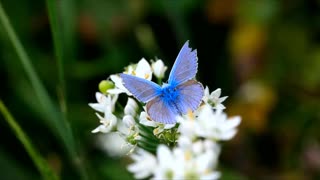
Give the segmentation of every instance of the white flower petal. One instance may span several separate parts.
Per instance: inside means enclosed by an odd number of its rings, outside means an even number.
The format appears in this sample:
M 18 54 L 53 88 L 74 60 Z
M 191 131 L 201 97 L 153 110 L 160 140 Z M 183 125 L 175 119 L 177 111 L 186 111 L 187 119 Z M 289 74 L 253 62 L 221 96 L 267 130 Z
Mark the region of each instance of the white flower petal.
M 225 101 L 228 97 L 229 96 L 225 96 L 220 98 L 219 99 L 219 103 L 221 103 Z
M 142 58 L 138 63 L 136 68 L 135 71 L 135 76 L 149 80 L 153 79 L 152 78 L 152 70 L 150 64 L 145 60 L 147 59 Z
M 101 104 L 97 103 L 89 103 L 89 106 L 95 110 L 100 112 L 104 112 L 105 109 Z
M 165 124 L 164 127 L 164 129 L 170 129 L 174 127 L 175 127 L 176 124 Z
M 240 124 L 241 120 L 240 116 L 236 116 L 236 117 L 229 118 L 229 119 L 224 121 L 224 123 L 222 127 L 223 130 L 228 130 L 236 128 L 239 124 Z
M 128 146 L 124 146 L 125 142 L 126 143 L 124 139 L 117 133 L 108 133 L 106 134 L 102 134 L 98 135 L 97 144 L 105 153 L 112 157 L 117 158 L 121 157 L 125 155 L 129 152 L 131 148 Z
M 159 145 L 157 149 L 157 158 L 159 162 L 160 165 L 165 166 L 170 165 L 168 166 L 172 165 L 171 163 L 173 160 L 173 158 L 172 154 L 170 150 L 167 146 L 163 145 Z
M 167 68 L 164 64 L 162 60 L 158 59 L 160 60 L 158 60 L 151 65 L 155 76 L 158 78 L 162 79 L 164 76 L 165 72 Z
M 135 125 L 136 124 L 134 118 L 130 115 L 125 115 L 123 118 L 123 122 L 126 127 L 129 128 Z
M 131 156 L 131 157 L 134 161 L 134 163 L 129 165 L 127 168 L 130 172 L 134 173 L 134 177 L 137 179 L 141 179 L 146 178 L 152 175 L 154 172 L 157 166 L 157 164 L 156 157 L 150 153 L 142 149 L 138 149 L 136 153 Z
M 226 131 L 225 132 L 220 134 L 220 139 L 223 140 L 228 140 L 232 139 L 235 135 L 237 131 L 238 130 L 233 129 L 232 130 Z
M 210 94 L 210 97 L 213 98 L 217 98 L 218 96 L 218 99 L 221 94 L 221 89 L 219 88 L 217 89 Z
M 206 174 L 200 177 L 202 178 L 199 179 L 208 180 L 216 180 L 220 178 L 221 177 L 221 173 L 216 171 L 215 171 L 213 172 L 212 172 L 208 174 Z
M 110 79 L 115 83 L 115 87 L 114 89 L 110 89 L 106 91 L 111 94 L 116 94 L 125 93 L 129 95 L 129 96 L 133 95 L 124 87 L 123 82 L 120 76 L 118 75 L 110 75 Z
M 148 116 L 146 112 L 142 111 L 140 114 L 139 121 L 140 123 L 146 126 L 157 127 L 157 123 L 155 121 L 149 120 L 148 120 L 147 116 Z
M 124 113 L 127 115 L 135 116 L 136 114 L 137 108 L 138 110 L 138 105 L 134 99 L 130 98 L 129 97 L 126 105 L 124 109 Z

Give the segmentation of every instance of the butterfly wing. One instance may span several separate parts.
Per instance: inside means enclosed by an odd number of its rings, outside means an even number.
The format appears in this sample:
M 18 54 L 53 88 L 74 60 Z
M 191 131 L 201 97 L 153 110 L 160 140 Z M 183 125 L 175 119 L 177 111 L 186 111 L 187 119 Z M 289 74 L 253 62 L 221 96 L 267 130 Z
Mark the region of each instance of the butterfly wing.
M 157 84 L 151 81 L 149 81 L 145 79 L 130 75 L 126 74 L 120 74 L 120 76 L 122 79 L 124 84 L 123 84 L 133 95 L 135 97 L 140 101 L 145 103 L 156 97 L 159 94 L 161 87 Z
M 190 80 L 178 86 L 177 85 L 177 90 L 179 93 L 179 95 L 175 102 L 175 103 L 180 114 L 186 114 L 188 111 L 189 110 L 193 111 L 197 109 L 199 106 L 201 102 L 204 92 L 204 90 L 202 84 L 194 80 Z
M 172 124 L 176 123 L 176 116 L 179 114 L 176 108 L 171 104 L 167 103 L 159 96 L 149 101 L 151 102 L 148 102 L 146 107 L 148 115 L 150 116 L 153 121 L 154 119 L 154 121 L 166 124 Z
M 169 84 L 176 85 L 180 84 L 195 77 L 197 70 L 198 66 L 197 61 L 197 51 L 190 48 L 189 47 L 189 42 L 187 41 L 183 46 L 178 55 L 171 71 L 168 80 Z

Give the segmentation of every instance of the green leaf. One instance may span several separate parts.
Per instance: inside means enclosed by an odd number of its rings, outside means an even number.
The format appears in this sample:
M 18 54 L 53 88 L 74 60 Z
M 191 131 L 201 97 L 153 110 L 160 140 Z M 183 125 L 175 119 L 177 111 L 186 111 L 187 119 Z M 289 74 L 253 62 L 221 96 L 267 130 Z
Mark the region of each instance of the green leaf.
M 6 120 L 12 129 L 17 138 L 18 138 L 23 145 L 29 155 L 44 179 L 49 180 L 54 180 L 59 179 L 58 177 L 51 168 L 49 164 L 42 157 L 32 144 L 30 140 L 27 136 L 23 131 L 19 125 L 15 120 L 1 100 L 0 101 L 0 110 Z
M 44 119 L 48 125 L 57 137 L 62 141 L 65 148 L 70 158 L 75 162 L 79 161 L 76 150 L 75 141 L 69 124 L 53 102 L 50 98 L 47 92 L 39 78 L 32 64 L 30 59 L 15 32 L 0 2 L 0 22 L 3 26 L 4 30 L 7 34 L 9 39 L 11 42 L 25 71 L 39 102 L 39 108 L 47 115 Z

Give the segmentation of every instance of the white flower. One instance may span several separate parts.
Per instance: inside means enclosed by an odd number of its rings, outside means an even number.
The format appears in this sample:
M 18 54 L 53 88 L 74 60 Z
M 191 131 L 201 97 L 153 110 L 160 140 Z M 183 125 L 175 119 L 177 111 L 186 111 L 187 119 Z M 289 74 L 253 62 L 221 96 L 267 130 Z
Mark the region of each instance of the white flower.
M 176 147 L 171 151 L 168 147 L 164 145 L 160 145 L 157 150 L 157 154 L 158 166 L 155 171 L 153 179 L 212 179 L 216 179 L 220 177 L 220 173 L 214 170 L 215 166 L 216 166 L 218 154 L 211 150 L 213 149 L 202 148 L 200 153 L 193 153 L 193 145 L 188 148 L 184 148 Z M 202 141 L 198 143 L 205 147 Z
M 209 88 L 207 87 L 206 86 L 204 93 L 203 100 L 206 104 L 210 104 L 215 109 L 220 110 L 225 109 L 225 106 L 222 104 L 221 103 L 227 99 L 227 96 L 225 96 L 220 98 L 221 93 L 221 89 L 219 88 L 214 91 L 210 94 L 209 92 Z
M 111 110 L 106 110 L 108 111 L 105 111 L 104 117 L 100 116 L 97 112 L 96 114 L 99 119 L 100 119 L 100 123 L 103 123 L 97 127 L 97 128 L 92 131 L 92 133 L 102 132 L 103 133 L 107 133 L 112 131 L 115 126 L 116 128 L 117 120 L 116 116 L 112 114 Z
M 106 110 L 107 109 L 111 109 L 112 113 L 114 111 L 114 107 L 116 102 L 118 98 L 118 95 L 110 95 L 106 96 L 103 94 L 97 91 L 95 95 L 98 103 L 89 103 L 89 106 L 97 111 L 104 113 Z
M 159 145 L 157 149 L 157 155 L 158 165 L 154 174 L 154 175 L 153 179 L 157 180 L 168 179 L 177 179 L 177 173 L 176 175 L 177 169 L 182 169 L 178 167 L 184 166 L 183 165 L 176 157 L 167 146 L 163 145 Z
M 134 161 L 134 163 L 128 166 L 128 170 L 133 173 L 134 173 L 134 177 L 137 179 L 143 179 L 148 177 L 152 175 L 156 169 L 157 167 L 157 162 L 156 157 L 152 154 L 142 149 L 138 149 L 137 152 L 132 155 L 131 156 L 131 157 Z
M 158 59 L 157 61 L 152 63 L 152 65 L 151 65 L 155 76 L 160 79 L 162 79 L 164 76 L 165 72 L 167 68 L 164 64 L 162 60 Z
M 217 155 L 212 151 L 207 151 L 195 157 L 194 162 L 194 164 L 190 170 L 189 173 L 193 171 L 194 176 L 198 176 L 200 180 L 201 179 L 206 179 L 210 180 L 217 179 L 220 177 L 220 173 L 216 171 L 214 171 L 217 161 Z M 187 176 L 186 178 L 188 178 Z
M 129 115 L 125 115 L 122 120 L 123 124 L 128 128 L 130 128 L 136 124 L 133 116 Z
M 185 134 L 181 134 L 178 139 L 177 142 L 178 142 L 178 146 L 183 149 L 190 148 L 192 145 L 192 141 L 189 137 L 184 135 Z
M 219 152 L 215 151 L 212 144 L 212 146 L 207 145 L 208 143 L 215 144 L 211 141 L 207 140 L 201 141 L 201 140 L 194 143 L 188 148 L 178 148 L 174 149 L 175 154 L 179 157 L 176 158 L 181 161 L 182 161 L 183 166 L 178 166 L 177 170 L 177 174 L 180 179 L 215 179 L 219 178 L 220 174 L 220 173 L 214 170 L 216 166 L 218 158 Z
M 138 109 L 138 105 L 135 100 L 129 97 L 126 105 L 124 109 L 124 111 L 125 115 L 129 115 L 134 116 L 136 115 Z
M 118 133 L 109 133 L 105 134 L 100 134 L 98 137 L 97 142 L 97 146 L 98 146 L 105 152 L 110 156 L 115 158 L 124 156 L 126 154 L 130 151 L 130 148 L 128 146 L 124 146 L 122 145 L 126 143 L 124 140 Z
M 129 74 L 142 78 L 149 80 L 153 79 L 152 78 L 152 70 L 150 64 L 145 60 L 147 59 L 142 58 L 138 63 L 135 69 L 131 67 L 133 67 L 134 66 L 129 66 L 128 69 L 128 74 Z
M 123 122 L 119 123 L 118 122 L 117 130 L 119 134 L 124 140 L 126 143 L 123 145 L 129 146 L 127 147 L 132 150 L 129 151 L 130 154 L 134 150 L 137 144 L 137 141 L 141 139 L 141 137 L 139 134 L 139 129 L 136 124 L 132 116 L 130 115 L 128 115 L 123 118 Z
M 196 120 L 194 115 L 191 111 L 187 114 L 182 116 L 177 116 L 177 123 L 178 121 L 180 123 L 179 127 L 179 131 L 183 137 L 184 136 L 190 138 L 191 140 L 195 138 L 196 138 L 197 135 L 194 127 L 195 127 L 198 122 Z
M 154 135 L 156 135 L 162 132 L 166 129 L 170 129 L 174 127 L 176 125 L 174 124 L 167 124 L 159 123 L 155 121 L 153 121 L 150 119 L 145 111 L 142 111 L 140 114 L 139 120 L 140 124 L 142 124 L 146 126 L 155 127 L 154 132 L 153 130 Z
M 236 128 L 240 123 L 242 119 L 238 116 L 231 118 L 228 119 L 226 114 L 219 110 L 213 111 L 210 105 L 204 105 L 199 111 L 198 122 L 195 127 L 196 132 L 199 136 L 216 140 L 229 140 L 234 137 L 237 131 Z

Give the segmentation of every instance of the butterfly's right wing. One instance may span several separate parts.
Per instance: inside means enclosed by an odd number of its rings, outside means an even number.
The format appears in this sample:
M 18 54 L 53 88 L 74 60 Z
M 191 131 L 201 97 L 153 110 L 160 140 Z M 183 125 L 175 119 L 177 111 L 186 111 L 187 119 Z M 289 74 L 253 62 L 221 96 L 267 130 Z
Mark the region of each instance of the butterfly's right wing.
M 178 86 L 177 85 L 177 90 L 179 93 L 179 95 L 175 102 L 175 103 L 180 114 L 186 114 L 189 110 L 193 111 L 197 109 L 199 106 L 201 102 L 204 92 L 204 90 L 202 84 L 194 80 L 190 80 L 186 82 Z
M 148 102 L 146 107 L 148 115 L 152 118 L 151 119 L 157 122 L 167 124 L 172 124 L 176 123 L 176 116 L 179 115 L 176 108 L 171 104 L 165 102 L 161 97 L 162 96 L 158 96 L 150 101 L 151 102 Z
M 180 51 L 173 66 L 169 76 L 168 83 L 172 85 L 178 85 L 191 79 L 194 78 L 197 72 L 198 65 L 197 60 L 197 51 L 190 48 L 189 47 L 189 42 L 187 41 L 183 46 Z
M 149 101 L 158 96 L 159 93 L 161 88 L 159 85 L 151 81 L 145 79 L 130 75 L 121 73 L 120 76 L 122 78 L 123 82 L 123 84 L 133 95 L 135 97 L 140 101 L 145 103 Z

